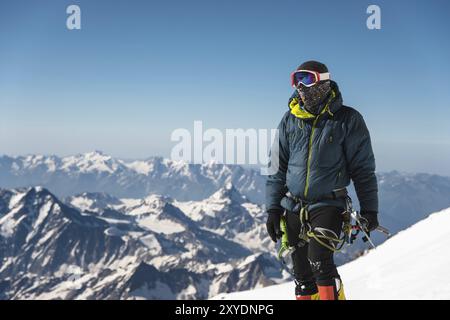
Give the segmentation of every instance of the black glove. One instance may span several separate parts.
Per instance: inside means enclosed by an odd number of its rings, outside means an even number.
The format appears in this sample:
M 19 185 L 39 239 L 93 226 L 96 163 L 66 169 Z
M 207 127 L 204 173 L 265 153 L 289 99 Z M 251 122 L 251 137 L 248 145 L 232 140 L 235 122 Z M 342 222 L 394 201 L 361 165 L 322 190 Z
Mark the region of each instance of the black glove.
M 275 242 L 282 237 L 283 234 L 280 228 L 280 224 L 281 214 L 278 212 L 269 212 L 266 224 L 267 230 L 271 239 Z
M 374 230 L 379 226 L 378 217 L 378 213 L 374 211 L 361 211 L 361 217 L 366 220 L 367 223 L 366 224 L 367 232 L 370 232 Z

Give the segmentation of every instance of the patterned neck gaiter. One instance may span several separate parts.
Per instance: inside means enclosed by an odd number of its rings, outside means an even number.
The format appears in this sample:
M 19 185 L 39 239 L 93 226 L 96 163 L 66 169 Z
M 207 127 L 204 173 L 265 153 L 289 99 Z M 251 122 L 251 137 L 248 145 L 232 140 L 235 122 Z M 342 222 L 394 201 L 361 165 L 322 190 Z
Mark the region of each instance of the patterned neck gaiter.
M 310 87 L 306 87 L 302 85 L 297 89 L 305 109 L 309 112 L 315 115 L 319 114 L 323 106 L 323 103 L 325 99 L 329 94 L 331 90 L 331 86 L 330 81 L 323 81 L 325 82 L 320 82 Z

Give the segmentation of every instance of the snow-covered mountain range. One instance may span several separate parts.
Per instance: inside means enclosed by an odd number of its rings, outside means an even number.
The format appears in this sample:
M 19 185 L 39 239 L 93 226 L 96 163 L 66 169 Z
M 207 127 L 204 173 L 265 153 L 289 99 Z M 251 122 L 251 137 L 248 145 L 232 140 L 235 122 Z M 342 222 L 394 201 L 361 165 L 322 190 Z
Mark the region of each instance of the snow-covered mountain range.
M 240 244 L 254 252 L 273 252 L 275 249 L 274 245 L 267 236 L 265 228 L 265 213 L 262 206 L 249 202 L 232 184 L 228 183 L 209 197 L 200 201 L 180 201 L 164 196 L 153 194 L 141 199 L 126 198 L 120 199 L 104 193 L 84 193 L 70 197 L 64 198 L 64 202 L 82 212 L 114 218 L 121 215 L 132 216 L 141 224 L 155 232 L 172 233 L 183 229 L 183 224 L 174 223 L 169 214 L 166 220 L 161 220 L 164 216 L 157 214 L 158 220 L 154 220 L 156 216 L 148 214 L 161 212 L 164 205 L 169 205 L 176 208 L 188 218 L 190 223 L 195 223 L 196 227 L 212 232 L 229 240 Z
M 0 298 L 207 298 L 219 293 L 249 289 L 279 282 L 288 277 L 274 258 L 275 247 L 266 234 L 263 202 L 265 178 L 256 170 L 214 163 L 199 165 L 177 162 L 157 157 L 141 161 L 125 161 L 97 152 L 66 157 L 32 155 L 15 157 L 0 156 L 0 203 Z M 450 177 L 425 174 L 413 174 L 394 171 L 378 174 L 381 223 L 394 233 L 410 226 L 433 212 L 450 206 Z M 367 245 L 359 241 L 336 256 L 336 261 L 339 265 L 355 259 Z M 358 203 L 353 186 L 348 189 L 357 207 Z M 374 234 L 376 244 L 384 242 L 385 237 Z
M 59 197 L 66 197 L 86 192 L 104 193 L 119 198 L 143 198 L 151 194 L 160 194 L 179 201 L 201 201 L 211 196 L 229 182 L 249 201 L 258 205 L 264 205 L 265 178 L 256 170 L 236 165 L 228 165 L 213 163 L 199 165 L 179 162 L 157 157 L 136 161 L 127 161 L 114 158 L 99 151 L 65 157 L 36 155 L 9 157 L 11 156 L 0 156 L 0 187 L 11 188 L 34 186 L 43 186 Z M 383 224 L 394 232 L 401 230 L 424 218 L 430 213 L 446 208 L 450 206 L 450 178 L 431 174 L 419 173 L 415 174 L 396 171 L 376 173 L 379 183 L 380 217 Z M 352 185 L 349 190 L 356 207 L 359 204 Z M 383 238 L 377 238 L 379 243 Z
M 450 244 L 450 208 L 433 214 L 409 228 L 399 233 L 367 254 L 339 268 L 339 272 L 342 277 L 347 298 L 354 300 L 401 300 L 450 299 L 450 256 L 447 251 Z M 234 293 L 217 295 L 214 299 L 271 300 L 294 300 L 294 285 L 292 281 L 284 284 L 272 286 L 260 289 Z
M 199 165 L 174 161 L 158 157 L 140 161 L 127 161 L 115 158 L 98 151 L 66 157 L 34 155 L 12 157 L 8 156 L 0 156 L 0 188 L 15 188 L 31 186 L 43 186 L 59 197 L 66 197 L 85 192 L 93 192 L 106 193 L 119 198 L 142 198 L 152 194 L 161 194 L 180 201 L 198 201 L 209 197 L 228 183 L 232 183 L 235 188 L 252 203 L 262 205 L 264 201 L 265 177 L 260 175 L 259 171 L 236 165 L 228 165 L 213 163 Z M 385 224 L 395 231 L 401 230 L 425 217 L 431 212 L 447 208 L 450 204 L 450 177 L 421 173 L 415 174 L 393 171 L 377 173 L 379 185 L 380 208 Z M 350 188 L 353 198 L 357 204 L 354 190 Z
M 86 194 L 67 198 L 65 204 L 43 187 L 35 187 L 19 189 L 0 189 L 0 299 L 141 299 L 180 299 L 207 298 L 222 292 L 230 292 L 274 284 L 287 278 L 288 274 L 281 271 L 277 262 L 269 252 L 273 252 L 273 245 L 268 244 L 266 250 L 253 249 L 243 243 L 252 239 L 259 244 L 265 240 L 261 238 L 261 208 L 249 203 L 230 184 L 202 203 L 202 208 L 188 216 L 177 206 L 196 206 L 195 202 L 181 203 L 166 197 L 152 195 L 143 199 L 119 199 L 103 194 Z M 217 220 L 222 218 L 227 220 L 231 232 L 217 226 Z M 202 210 L 210 219 L 193 221 Z M 223 217 L 214 217 L 218 212 L 223 213 Z M 235 212 L 241 213 L 244 218 L 239 218 Z
M 228 183 L 232 183 L 239 191 L 254 203 L 263 203 L 264 191 L 264 179 L 257 170 L 243 168 L 242 166 L 211 163 L 200 165 L 174 161 L 159 157 L 155 157 L 140 161 L 126 161 L 114 158 L 99 151 L 65 157 L 37 155 L 20 156 L 16 157 L 4 156 L 0 157 L 0 187 L 13 188 L 39 185 L 52 190 L 59 198 L 85 192 L 104 192 L 120 198 L 142 198 L 152 193 L 165 195 L 180 200 L 203 200 Z

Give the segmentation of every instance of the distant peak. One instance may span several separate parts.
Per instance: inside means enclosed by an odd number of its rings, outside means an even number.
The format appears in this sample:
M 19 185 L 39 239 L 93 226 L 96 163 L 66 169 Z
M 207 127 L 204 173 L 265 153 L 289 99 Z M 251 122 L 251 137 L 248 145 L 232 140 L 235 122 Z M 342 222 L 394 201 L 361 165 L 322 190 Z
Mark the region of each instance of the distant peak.
M 158 194 L 150 194 L 142 200 L 147 203 L 152 203 L 156 202 L 161 203 L 168 203 L 173 202 L 173 198 L 172 200 L 170 197 Z
M 106 155 L 103 151 L 99 150 L 95 150 L 90 152 L 85 153 L 86 156 L 106 156 Z
M 45 188 L 41 186 L 34 186 L 30 187 L 18 188 L 12 190 L 13 196 L 9 204 L 10 209 L 19 205 L 30 204 L 38 202 L 46 201 L 50 198 L 53 202 L 57 201 L 56 197 L 49 191 Z
M 219 200 L 230 200 L 234 202 L 243 202 L 245 201 L 245 197 L 237 190 L 231 182 L 227 182 L 224 186 L 215 192 L 210 198 L 211 199 L 216 201 Z
M 45 196 L 49 195 L 53 198 L 55 198 L 55 196 L 47 189 L 42 186 L 38 186 L 40 185 L 36 186 L 28 187 L 27 194 L 38 194 L 41 196 Z
M 34 187 L 33 187 L 36 192 L 43 192 L 44 190 L 45 189 L 41 186 L 36 186 Z

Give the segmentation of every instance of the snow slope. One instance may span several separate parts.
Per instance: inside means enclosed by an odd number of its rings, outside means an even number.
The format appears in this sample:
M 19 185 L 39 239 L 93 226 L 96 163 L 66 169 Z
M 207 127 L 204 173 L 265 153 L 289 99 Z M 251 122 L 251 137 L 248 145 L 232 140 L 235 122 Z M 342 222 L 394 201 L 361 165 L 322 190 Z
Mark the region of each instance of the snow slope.
M 450 299 L 450 207 L 432 215 L 398 234 L 367 254 L 339 268 L 339 271 L 344 282 L 347 299 L 368 299 L 372 300 L 387 299 Z M 293 282 L 279 285 L 248 291 L 218 295 L 214 299 L 293 299 Z

